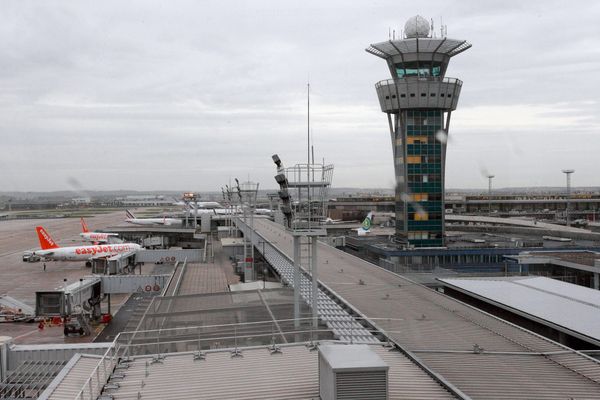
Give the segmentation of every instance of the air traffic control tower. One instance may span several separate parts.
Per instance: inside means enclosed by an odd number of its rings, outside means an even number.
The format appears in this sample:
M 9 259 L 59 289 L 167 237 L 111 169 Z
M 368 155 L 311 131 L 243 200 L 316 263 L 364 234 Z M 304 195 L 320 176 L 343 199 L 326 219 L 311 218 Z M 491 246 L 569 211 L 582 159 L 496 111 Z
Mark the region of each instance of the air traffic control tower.
M 429 22 L 421 16 L 414 16 L 406 22 L 403 37 L 369 45 L 366 51 L 387 61 L 392 78 L 376 83 L 376 89 L 382 111 L 387 114 L 392 143 L 396 182 L 396 238 L 398 242 L 417 247 L 435 247 L 444 245 L 444 180 L 446 145 L 451 113 L 457 106 L 462 84 L 459 79 L 445 77 L 450 58 L 470 48 L 471 44 L 465 41 L 447 38 L 443 26 L 439 38 L 431 31 Z

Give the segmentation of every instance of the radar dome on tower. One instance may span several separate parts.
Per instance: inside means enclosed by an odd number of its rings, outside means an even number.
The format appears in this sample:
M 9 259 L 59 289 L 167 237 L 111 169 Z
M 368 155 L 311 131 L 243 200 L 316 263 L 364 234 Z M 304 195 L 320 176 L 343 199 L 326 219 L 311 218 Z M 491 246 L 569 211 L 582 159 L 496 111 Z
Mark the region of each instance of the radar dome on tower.
M 417 15 L 408 19 L 405 25 L 404 30 L 407 38 L 425 38 L 429 36 L 430 28 L 430 24 L 423 16 Z

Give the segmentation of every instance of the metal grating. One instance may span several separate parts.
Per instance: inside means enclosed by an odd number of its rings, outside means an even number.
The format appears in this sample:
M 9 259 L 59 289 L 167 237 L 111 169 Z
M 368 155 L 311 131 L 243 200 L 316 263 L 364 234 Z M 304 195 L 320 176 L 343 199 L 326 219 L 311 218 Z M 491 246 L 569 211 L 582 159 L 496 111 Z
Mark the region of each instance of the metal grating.
M 310 318 L 302 318 L 296 327 L 293 318 L 293 293 L 289 288 L 264 290 L 161 297 L 155 297 L 147 309 L 135 332 L 125 332 L 120 335 L 119 343 L 126 343 L 131 346 L 130 355 L 179 352 L 240 346 L 250 346 L 324 339 L 332 339 L 332 333 L 324 326 L 313 330 Z M 308 306 L 304 305 L 301 309 L 301 315 L 311 315 Z
M 450 57 L 457 55 L 473 46 L 464 40 L 459 40 L 447 38 L 409 38 L 411 39 L 388 40 L 388 41 L 372 44 L 365 51 L 385 59 L 400 55 L 414 53 L 433 53 L 444 54 Z
M 329 297 L 323 290 L 318 289 L 318 307 L 319 317 L 332 331 L 338 339 L 345 341 L 379 342 L 366 328 L 355 320 L 344 308 Z M 294 271 L 293 262 L 288 258 L 283 256 L 281 252 L 259 234 L 253 235 L 254 241 L 254 245 L 262 251 L 264 246 L 264 257 L 269 263 L 279 274 L 284 282 L 292 288 L 294 284 Z M 310 304 L 312 296 L 311 281 L 305 272 L 301 275 L 300 290 L 301 297 L 308 306 Z M 237 218 L 236 222 L 239 228 L 246 234 L 250 229 Z
M 7 377 L 0 385 L 0 399 L 10 400 L 13 399 L 28 399 L 37 398 L 57 375 L 67 362 L 62 360 L 58 361 L 26 361 L 20 364 L 18 368 L 11 372 Z
M 387 380 L 386 371 L 378 371 L 364 372 L 344 372 L 336 373 L 336 399 L 341 400 L 387 400 Z

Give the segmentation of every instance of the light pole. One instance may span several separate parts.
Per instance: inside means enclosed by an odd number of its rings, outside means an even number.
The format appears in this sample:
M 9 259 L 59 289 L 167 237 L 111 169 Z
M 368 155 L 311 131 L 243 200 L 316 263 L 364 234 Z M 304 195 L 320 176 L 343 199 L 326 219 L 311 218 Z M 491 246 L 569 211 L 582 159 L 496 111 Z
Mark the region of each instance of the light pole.
M 491 207 L 492 201 L 491 197 L 492 193 L 492 179 L 496 176 L 494 175 L 489 174 L 487 175 L 488 181 L 488 212 L 491 217 L 492 211 L 492 205 Z
M 573 169 L 563 169 L 562 172 L 566 174 L 567 199 L 566 210 L 566 226 L 570 226 L 570 202 L 571 180 L 571 174 L 575 172 L 575 170 Z
M 262 269 L 263 277 L 263 289 L 267 288 L 266 287 L 266 274 L 268 270 L 267 266 L 268 262 L 266 258 L 265 249 L 265 245 L 266 243 L 271 244 L 275 244 L 278 242 L 274 242 L 263 240 L 259 241 L 258 240 L 258 244 L 262 244 L 262 254 L 263 260 L 264 260 Z

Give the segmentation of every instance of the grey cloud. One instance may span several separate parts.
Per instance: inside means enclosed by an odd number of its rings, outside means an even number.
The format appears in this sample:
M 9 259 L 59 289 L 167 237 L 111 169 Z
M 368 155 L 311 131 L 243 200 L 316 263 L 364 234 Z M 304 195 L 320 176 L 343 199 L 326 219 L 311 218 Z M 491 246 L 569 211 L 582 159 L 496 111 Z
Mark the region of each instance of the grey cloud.
M 309 77 L 312 85 L 312 118 L 317 155 L 337 165 L 334 182 L 337 186 L 392 187 L 393 171 L 387 121 L 379 109 L 373 85 L 389 74 L 383 61 L 364 52 L 367 44 L 387 39 L 388 27 L 399 31 L 407 18 L 416 12 L 434 19 L 437 26 L 442 15 L 452 37 L 468 39 L 474 47 L 452 61 L 449 74 L 465 81 L 458 110 L 453 114 L 448 155 L 447 186 L 452 187 L 484 187 L 477 162 L 496 174 L 497 185 L 562 184 L 562 176 L 553 170 L 567 165 L 578 170 L 575 182 L 589 185 L 598 184 L 590 166 L 600 144 L 592 135 L 598 132 L 597 94 L 600 54 L 595 42 L 599 35 L 600 6 L 593 2 L 527 1 L 434 1 L 410 7 L 396 1 L 362 2 L 283 2 L 269 1 L 35 2 L 13 1 L 4 4 L 0 22 L 0 167 L 9 173 L 0 175 L 0 183 L 7 189 L 68 189 L 67 178 L 77 179 L 87 189 L 178 189 L 207 190 L 218 188 L 231 177 L 250 175 L 265 187 L 274 187 L 271 154 L 280 152 L 287 164 L 304 161 L 306 129 L 305 83 Z M 537 116 L 527 124 L 516 124 L 513 116 L 493 115 L 494 120 L 474 120 L 478 108 L 515 106 Z M 569 118 L 573 125 L 556 125 L 557 118 Z M 568 130 L 568 140 L 559 134 Z

